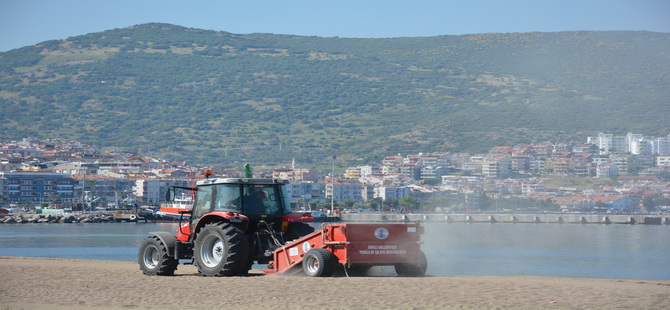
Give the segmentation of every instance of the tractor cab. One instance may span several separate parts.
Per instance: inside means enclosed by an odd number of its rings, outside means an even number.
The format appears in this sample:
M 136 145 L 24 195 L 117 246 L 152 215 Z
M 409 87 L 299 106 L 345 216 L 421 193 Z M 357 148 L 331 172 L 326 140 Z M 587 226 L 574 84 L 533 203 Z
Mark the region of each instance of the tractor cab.
M 227 217 L 232 222 L 242 222 L 245 230 L 255 227 L 262 221 L 272 225 L 275 230 L 282 230 L 282 218 L 292 213 L 286 192 L 285 186 L 288 182 L 284 180 L 270 179 L 236 178 L 226 178 L 222 179 L 208 179 L 198 182 L 195 202 L 190 219 L 190 227 L 202 226 L 197 223 L 212 216 L 221 217 Z

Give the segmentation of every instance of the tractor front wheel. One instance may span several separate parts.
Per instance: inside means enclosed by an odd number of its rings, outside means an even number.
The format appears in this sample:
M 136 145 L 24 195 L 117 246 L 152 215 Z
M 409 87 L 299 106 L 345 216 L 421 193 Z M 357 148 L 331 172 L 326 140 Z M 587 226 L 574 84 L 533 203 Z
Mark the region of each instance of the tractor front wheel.
M 206 276 L 232 276 L 242 274 L 246 271 L 247 263 L 249 256 L 249 242 L 247 237 L 241 229 L 225 222 L 223 223 L 211 223 L 206 225 L 197 235 L 194 248 L 195 263 L 200 273 Z
M 177 268 L 178 264 L 178 260 L 168 255 L 168 247 L 156 236 L 151 236 L 143 241 L 140 247 L 138 255 L 138 262 L 142 271 L 146 275 L 152 275 L 169 276 L 174 275 L 174 272 Z
M 316 248 L 308 251 L 305 255 L 303 259 L 302 266 L 305 275 L 313 277 L 331 277 L 334 272 L 336 262 L 336 258 L 333 253 L 325 249 L 321 248 Z

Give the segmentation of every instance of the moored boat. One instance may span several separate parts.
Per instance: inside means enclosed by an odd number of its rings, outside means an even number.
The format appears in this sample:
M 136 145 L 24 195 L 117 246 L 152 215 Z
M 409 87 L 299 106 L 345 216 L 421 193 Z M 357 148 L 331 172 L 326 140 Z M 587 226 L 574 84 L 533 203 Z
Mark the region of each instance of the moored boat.
M 183 192 L 180 196 L 175 198 L 173 202 L 161 204 L 161 207 L 157 210 L 144 210 L 141 215 L 147 222 L 177 222 L 181 219 L 188 219 L 191 213 L 181 214 L 185 211 L 191 211 L 194 202 L 193 197 Z

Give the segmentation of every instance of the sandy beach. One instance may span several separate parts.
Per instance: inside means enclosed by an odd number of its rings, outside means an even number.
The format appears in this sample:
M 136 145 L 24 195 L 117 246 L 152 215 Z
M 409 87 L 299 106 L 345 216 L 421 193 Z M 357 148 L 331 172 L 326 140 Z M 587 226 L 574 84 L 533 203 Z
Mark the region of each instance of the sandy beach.
M 670 281 L 556 278 L 548 277 L 513 277 L 471 276 L 406 278 L 393 276 L 318 278 L 295 276 L 264 275 L 260 270 L 253 270 L 251 275 L 243 277 L 215 278 L 201 277 L 193 266 L 180 266 L 174 277 L 145 276 L 134 262 L 10 257 L 0 257 L 0 309 L 251 309 L 613 309 L 617 308 L 636 309 L 670 309 Z

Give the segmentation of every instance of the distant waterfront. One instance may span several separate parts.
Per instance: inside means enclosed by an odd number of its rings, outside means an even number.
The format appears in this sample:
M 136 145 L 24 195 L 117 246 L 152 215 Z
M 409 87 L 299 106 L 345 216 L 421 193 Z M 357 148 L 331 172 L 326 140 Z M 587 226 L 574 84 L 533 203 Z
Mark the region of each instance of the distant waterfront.
M 670 262 L 667 258 L 670 253 L 670 228 L 666 225 L 580 225 L 576 224 L 554 225 L 513 224 L 426 223 L 423 248 L 429 260 L 428 274 L 440 276 L 475 275 L 487 275 L 580 277 L 660 280 L 670 280 Z M 93 223 L 89 224 L 38 224 L 0 225 L 0 256 L 16 256 L 103 260 L 135 261 L 139 244 L 151 231 L 174 231 L 178 225 L 173 223 Z

